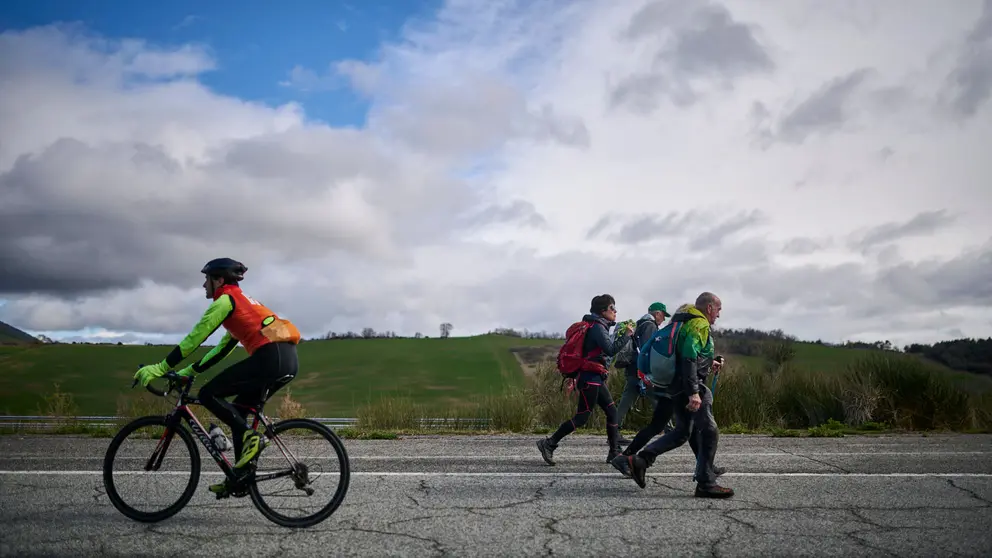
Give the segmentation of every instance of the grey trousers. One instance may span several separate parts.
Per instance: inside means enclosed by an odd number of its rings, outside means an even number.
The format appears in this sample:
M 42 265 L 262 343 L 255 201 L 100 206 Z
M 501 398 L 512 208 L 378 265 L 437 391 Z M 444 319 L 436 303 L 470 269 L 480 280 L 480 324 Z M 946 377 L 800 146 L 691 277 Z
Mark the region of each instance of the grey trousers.
M 650 387 L 648 387 L 646 395 L 641 395 L 639 389 L 637 374 L 632 375 L 628 373 L 625 376 L 625 387 L 617 407 L 618 415 L 618 425 L 622 429 L 625 416 L 633 405 L 638 397 L 644 397 L 652 402 L 653 407 L 657 407 L 656 399 L 652 396 Z
M 673 398 L 673 414 L 675 418 L 675 428 L 655 440 L 637 454 L 646 461 L 648 467 L 652 465 L 658 456 L 681 446 L 693 436 L 697 437 L 697 456 L 695 472 L 695 480 L 699 485 L 708 486 L 715 484 L 716 478 L 712 468 L 718 443 L 719 431 L 712 410 L 713 401 L 712 392 L 704 385 L 700 391 L 701 405 L 695 412 L 690 412 L 686 407 L 688 403 L 688 395 L 681 394 Z

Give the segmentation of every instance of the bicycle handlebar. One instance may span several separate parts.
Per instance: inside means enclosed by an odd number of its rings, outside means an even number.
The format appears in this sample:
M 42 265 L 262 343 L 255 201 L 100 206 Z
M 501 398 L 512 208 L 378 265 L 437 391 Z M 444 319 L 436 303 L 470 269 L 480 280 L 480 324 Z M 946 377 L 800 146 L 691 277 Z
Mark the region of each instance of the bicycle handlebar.
M 184 382 L 189 381 L 189 378 L 179 376 L 174 370 L 169 370 L 160 378 L 168 381 L 168 386 L 166 390 L 162 391 L 156 388 L 150 383 L 144 387 L 147 391 L 159 397 L 167 397 L 170 392 Z M 132 384 L 132 388 L 136 386 L 138 382 L 136 378 Z M 138 366 L 139 369 L 144 366 L 143 364 Z

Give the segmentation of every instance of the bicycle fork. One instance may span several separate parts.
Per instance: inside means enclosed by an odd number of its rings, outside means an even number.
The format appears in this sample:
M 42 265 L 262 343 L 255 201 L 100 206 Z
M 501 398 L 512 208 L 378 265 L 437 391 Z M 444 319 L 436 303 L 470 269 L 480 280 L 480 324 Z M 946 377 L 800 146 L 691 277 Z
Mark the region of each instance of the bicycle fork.
M 178 427 L 178 420 L 174 417 L 170 417 L 154 451 L 146 462 L 144 468 L 145 471 L 158 471 L 160 468 L 165 455 L 175 434 L 174 430 Z

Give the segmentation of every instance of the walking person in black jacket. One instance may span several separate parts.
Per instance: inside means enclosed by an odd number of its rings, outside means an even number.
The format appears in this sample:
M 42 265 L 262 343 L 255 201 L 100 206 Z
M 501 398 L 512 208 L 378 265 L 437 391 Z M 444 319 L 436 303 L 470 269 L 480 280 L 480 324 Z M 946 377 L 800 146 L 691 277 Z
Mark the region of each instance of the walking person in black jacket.
M 582 321 L 591 324 L 582 342 L 582 357 L 585 364 L 576 379 L 576 390 L 578 394 L 577 412 L 572 419 L 564 421 L 550 437 L 539 440 L 537 446 L 544 460 L 550 465 L 554 465 L 553 452 L 563 438 L 586 424 L 595 405 L 601 407 L 606 415 L 607 429 L 608 455 L 605 461 L 609 462 L 620 453 L 618 424 L 615 404 L 606 385 L 609 361 L 630 338 L 633 328 L 628 325 L 621 336 L 611 342 L 608 330 L 616 324 L 616 310 L 614 298 L 609 293 L 593 297 L 590 307 L 590 313 L 584 316 Z

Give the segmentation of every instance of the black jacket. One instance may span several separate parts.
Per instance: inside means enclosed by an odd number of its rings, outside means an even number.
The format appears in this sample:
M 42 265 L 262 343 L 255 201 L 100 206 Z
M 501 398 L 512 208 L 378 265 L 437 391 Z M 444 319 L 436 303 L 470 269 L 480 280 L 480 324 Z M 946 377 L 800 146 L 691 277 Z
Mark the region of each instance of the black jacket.
M 587 355 L 593 350 L 597 348 L 602 350 L 601 354 L 590 359 L 601 364 L 605 367 L 609 367 L 609 358 L 615 356 L 630 337 L 630 334 L 625 334 L 611 342 L 609 332 L 609 328 L 616 326 L 615 322 L 607 321 L 604 317 L 588 314 L 583 317 L 583 321 L 592 322 L 593 326 L 587 331 L 583 346 L 583 356 Z

